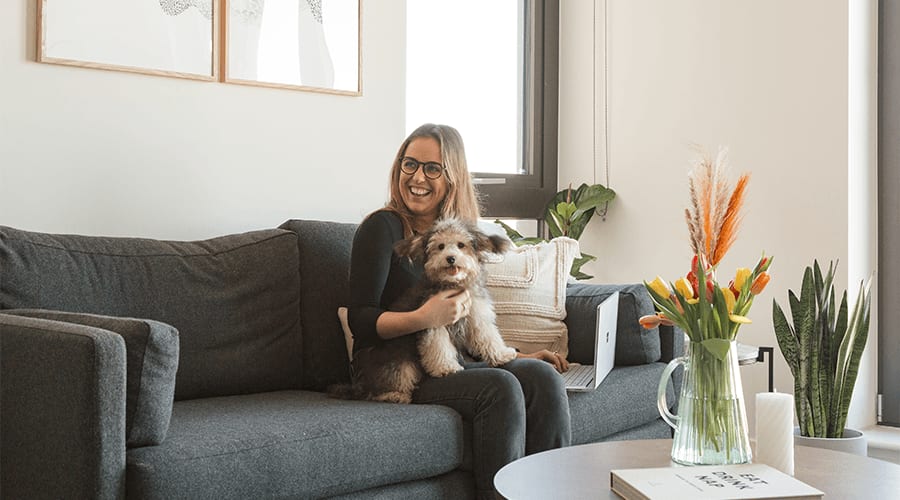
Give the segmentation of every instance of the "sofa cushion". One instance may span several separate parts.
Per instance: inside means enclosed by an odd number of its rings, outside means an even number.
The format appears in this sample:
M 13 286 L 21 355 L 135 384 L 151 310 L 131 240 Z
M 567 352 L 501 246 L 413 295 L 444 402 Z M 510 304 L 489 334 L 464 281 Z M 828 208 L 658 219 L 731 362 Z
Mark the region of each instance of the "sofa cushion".
M 660 363 L 652 363 L 647 365 L 619 367 L 613 369 L 596 390 L 587 392 L 569 393 L 569 401 L 571 421 L 572 445 L 582 444 L 606 440 L 614 435 L 642 427 L 650 423 L 660 420 L 656 397 L 659 382 L 666 364 Z M 671 438 L 671 429 L 665 425 L 658 428 L 661 434 L 647 437 Z M 672 384 L 668 384 L 666 392 L 670 407 L 675 401 L 675 392 Z
M 565 356 L 568 352 L 568 331 L 563 319 L 567 316 L 566 303 L 566 286 L 573 261 L 578 253 L 578 242 L 570 238 L 560 237 L 546 242 L 512 248 L 502 256 L 488 255 L 485 267 L 487 274 L 486 282 L 492 298 L 497 318 L 497 325 L 506 344 L 525 353 L 531 353 L 544 349 L 558 352 Z
M 0 226 L 0 266 L 4 273 L 0 285 L 0 309 L 34 308 L 148 319 L 169 323 L 179 331 L 180 361 L 176 378 L 175 399 L 184 399 L 294 388 L 300 385 L 301 344 L 299 316 L 299 282 L 296 234 L 286 231 L 272 229 L 191 242 L 49 234 L 23 231 Z
M 324 390 L 328 385 L 349 381 L 349 364 L 343 332 L 335 310 L 347 304 L 349 297 L 348 284 L 351 246 L 357 225 L 352 224 L 306 220 L 288 220 L 279 227 L 298 234 L 300 287 L 300 311 L 303 328 L 303 389 Z
M 661 354 L 660 336 L 657 328 L 648 330 L 641 327 L 638 320 L 642 315 L 654 313 L 654 307 L 648 293 L 642 284 L 618 285 L 601 285 L 578 283 L 570 283 L 567 288 L 566 297 L 566 306 L 569 313 L 565 320 L 569 329 L 569 361 L 588 363 L 593 359 L 594 337 L 596 330 L 596 307 L 615 291 L 620 291 L 617 327 L 615 364 L 619 366 L 651 363 L 660 360 Z
M 127 456 L 127 497 L 164 499 L 200 496 L 207 498 L 319 498 L 374 487 L 435 476 L 459 468 L 463 452 L 463 427 L 460 415 L 443 405 L 404 405 L 332 399 L 321 393 L 302 391 L 280 391 L 268 393 L 175 402 L 168 438 L 162 445 L 129 450 Z
M 174 327 L 157 321 L 32 309 L 3 310 L 7 314 L 52 320 L 98 328 L 116 333 L 123 338 L 126 350 L 126 445 L 131 447 L 161 444 L 165 438 L 171 415 L 175 385 L 175 377 L 178 364 L 178 332 Z

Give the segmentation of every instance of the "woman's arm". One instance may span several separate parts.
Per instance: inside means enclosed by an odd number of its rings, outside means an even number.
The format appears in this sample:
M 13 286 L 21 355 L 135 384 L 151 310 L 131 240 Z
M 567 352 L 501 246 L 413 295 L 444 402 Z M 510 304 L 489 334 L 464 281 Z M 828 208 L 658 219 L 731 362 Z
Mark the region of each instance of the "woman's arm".
M 408 312 L 399 312 L 385 311 L 377 318 L 376 329 L 380 338 L 387 339 L 393 338 L 430 328 L 434 328 L 454 323 L 467 314 L 470 301 L 469 291 L 447 290 L 434 295 L 416 310 Z

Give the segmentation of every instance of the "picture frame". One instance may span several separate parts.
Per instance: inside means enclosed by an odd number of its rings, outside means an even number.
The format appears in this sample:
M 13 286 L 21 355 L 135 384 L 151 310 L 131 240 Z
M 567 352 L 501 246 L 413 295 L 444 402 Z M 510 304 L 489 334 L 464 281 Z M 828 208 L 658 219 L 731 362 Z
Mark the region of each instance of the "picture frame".
M 220 15 L 219 0 L 165 0 L 143 1 L 99 0 L 37 0 L 37 61 L 45 63 L 211 81 L 220 79 Z
M 225 0 L 223 36 L 223 81 L 230 83 L 302 90 L 354 96 L 361 96 L 361 0 Z

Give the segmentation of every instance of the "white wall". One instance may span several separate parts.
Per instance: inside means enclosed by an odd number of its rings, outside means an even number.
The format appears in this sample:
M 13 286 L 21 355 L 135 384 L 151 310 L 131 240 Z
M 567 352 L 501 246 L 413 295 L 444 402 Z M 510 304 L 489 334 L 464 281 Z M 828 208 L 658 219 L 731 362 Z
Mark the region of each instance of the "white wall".
M 763 250 L 776 258 L 771 269 L 773 280 L 751 309 L 753 324 L 742 327 L 738 340 L 749 344 L 776 346 L 775 388 L 783 392 L 793 392 L 791 373 L 777 348 L 771 320 L 773 297 L 787 308 L 787 289 L 798 291 L 803 268 L 817 258 L 820 262 L 839 259 L 838 290 L 848 287 L 848 7 L 846 2 L 758 0 L 754 1 L 687 0 L 608 0 L 606 12 L 607 37 L 603 38 L 603 1 L 561 2 L 560 185 L 606 182 L 603 140 L 595 146 L 593 132 L 603 130 L 602 120 L 595 124 L 592 114 L 593 85 L 598 85 L 599 109 L 603 109 L 603 85 L 608 85 L 609 185 L 618 192 L 605 222 L 593 219 L 581 240 L 582 248 L 600 259 L 584 268 L 599 282 L 639 282 L 659 274 L 670 281 L 687 272 L 691 254 L 683 212 L 689 203 L 686 176 L 696 155 L 689 145 L 697 142 L 714 154 L 720 145 L 729 147 L 733 181 L 742 172 L 751 172 L 743 223 L 735 244 L 720 266 L 720 279 L 731 274 L 736 267 L 752 267 Z M 855 427 L 874 424 L 874 344 L 870 341 L 868 353 L 873 361 L 863 368 L 848 424 Z M 749 418 L 754 422 L 754 394 L 767 389 L 767 370 L 762 364 L 742 368 Z M 594 61 L 594 42 L 601 46 L 607 42 L 607 81 L 591 81 L 592 67 L 604 68 L 602 51 Z M 596 40 L 593 35 L 594 18 L 600 18 Z
M 34 59 L 35 2 L 31 0 L 0 1 L 0 224 L 40 231 L 192 239 L 275 226 L 289 218 L 314 218 L 354 222 L 385 202 L 390 162 L 403 136 L 403 30 L 397 30 L 405 17 L 404 2 L 363 2 L 363 97 L 352 97 L 211 83 L 36 63 Z

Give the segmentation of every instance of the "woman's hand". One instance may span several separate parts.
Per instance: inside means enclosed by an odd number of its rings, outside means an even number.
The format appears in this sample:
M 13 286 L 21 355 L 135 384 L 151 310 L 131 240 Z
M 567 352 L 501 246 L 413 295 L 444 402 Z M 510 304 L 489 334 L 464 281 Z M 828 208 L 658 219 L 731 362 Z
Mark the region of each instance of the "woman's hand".
M 424 318 L 424 322 L 430 327 L 434 328 L 452 324 L 464 317 L 468 315 L 471 304 L 471 297 L 468 290 L 448 290 L 437 293 L 428 299 L 418 310 L 419 314 Z
M 531 358 L 543 360 L 553 365 L 558 372 L 563 373 L 569 369 L 569 362 L 562 355 L 557 352 L 551 351 L 545 349 L 530 354 L 518 353 L 518 358 Z

